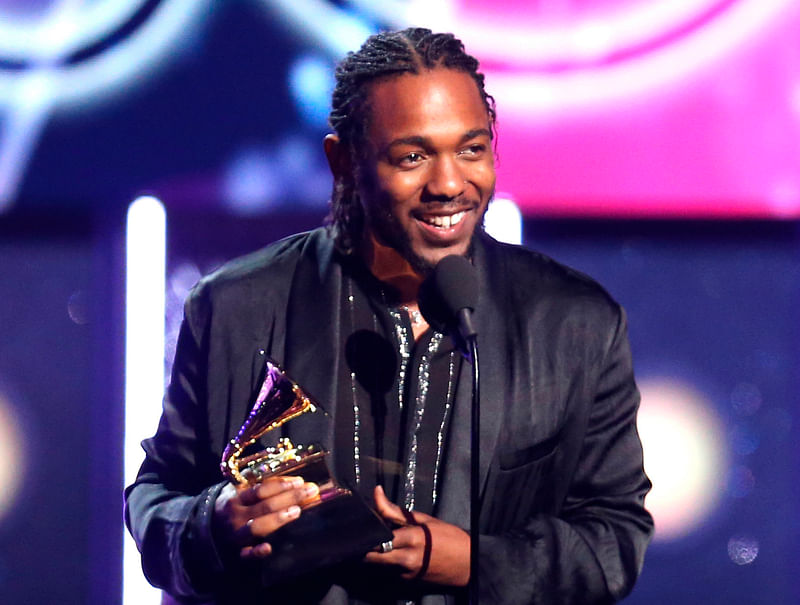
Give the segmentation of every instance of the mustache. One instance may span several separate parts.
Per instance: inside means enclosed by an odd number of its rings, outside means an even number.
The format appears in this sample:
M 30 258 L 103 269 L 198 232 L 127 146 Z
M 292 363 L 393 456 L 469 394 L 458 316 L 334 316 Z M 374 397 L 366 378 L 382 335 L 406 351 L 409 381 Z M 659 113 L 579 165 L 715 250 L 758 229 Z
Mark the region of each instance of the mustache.
M 421 206 L 419 210 L 425 212 L 431 212 L 442 211 L 455 212 L 463 210 L 471 210 L 480 206 L 480 200 L 467 196 L 459 196 L 459 197 L 448 199 L 421 199 Z

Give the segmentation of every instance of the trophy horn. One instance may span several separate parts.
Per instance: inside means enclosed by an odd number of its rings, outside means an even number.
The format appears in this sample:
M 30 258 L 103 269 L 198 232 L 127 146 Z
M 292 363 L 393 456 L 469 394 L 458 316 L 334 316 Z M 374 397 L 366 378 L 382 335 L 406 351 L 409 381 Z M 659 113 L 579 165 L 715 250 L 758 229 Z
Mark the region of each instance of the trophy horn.
M 242 474 L 242 468 L 248 461 L 241 458 L 244 451 L 266 433 L 307 412 L 314 412 L 322 408 L 274 362 L 267 360 L 264 379 L 255 402 L 246 420 L 236 435 L 225 448 L 221 463 L 222 473 L 229 481 L 242 484 L 249 482 Z M 278 455 L 285 456 L 293 448 L 289 440 L 284 439 Z

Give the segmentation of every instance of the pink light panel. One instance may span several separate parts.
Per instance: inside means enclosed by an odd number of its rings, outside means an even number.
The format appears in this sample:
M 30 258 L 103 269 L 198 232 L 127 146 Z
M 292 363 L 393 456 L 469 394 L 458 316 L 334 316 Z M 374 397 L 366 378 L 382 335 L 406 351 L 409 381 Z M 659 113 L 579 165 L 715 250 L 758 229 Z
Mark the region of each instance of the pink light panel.
M 512 1 L 500 4 L 483 0 L 454 1 L 451 27 L 481 59 L 489 91 L 496 96 L 499 110 L 498 189 L 512 194 L 528 215 L 729 218 L 800 218 L 800 45 L 800 9 L 786 0 L 583 0 Z

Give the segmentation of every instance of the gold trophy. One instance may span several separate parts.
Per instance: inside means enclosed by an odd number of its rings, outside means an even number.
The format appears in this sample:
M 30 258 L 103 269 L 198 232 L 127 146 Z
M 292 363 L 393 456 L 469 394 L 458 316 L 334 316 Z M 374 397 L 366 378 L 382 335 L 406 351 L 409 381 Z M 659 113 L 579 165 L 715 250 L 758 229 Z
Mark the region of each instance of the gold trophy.
M 265 434 L 306 413 L 325 413 L 321 406 L 316 402 L 274 362 L 267 360 L 264 379 L 250 414 L 236 435 L 228 444 L 222 456 L 221 469 L 224 476 L 235 485 L 254 485 L 269 477 L 287 475 L 298 476 L 319 486 L 319 495 L 300 504 L 303 511 L 298 519 L 281 528 L 267 538 L 274 550 L 262 569 L 262 579 L 267 582 L 284 579 L 351 558 L 359 558 L 371 549 L 392 538 L 392 533 L 381 519 L 357 493 L 339 484 L 330 471 L 327 461 L 329 452 L 318 445 L 295 445 L 286 437 L 280 438 L 276 445 L 250 454 L 246 452 Z

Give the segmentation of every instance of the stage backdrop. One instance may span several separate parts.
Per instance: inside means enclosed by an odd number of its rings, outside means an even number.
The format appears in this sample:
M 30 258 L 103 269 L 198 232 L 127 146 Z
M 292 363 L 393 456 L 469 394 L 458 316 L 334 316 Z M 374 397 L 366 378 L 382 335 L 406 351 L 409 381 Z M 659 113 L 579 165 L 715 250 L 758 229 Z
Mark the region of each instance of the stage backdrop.
M 631 604 L 800 603 L 800 589 L 792 574 L 800 557 L 796 428 L 798 420 L 800 204 L 800 6 L 789 0 L 542 0 L 538 2 L 311 0 L 95 0 L 80 2 L 4 0 L 0 5 L 0 429 L 0 592 L 3 602 L 122 603 L 122 490 L 125 210 L 142 193 L 158 197 L 167 209 L 167 248 L 164 370 L 168 370 L 183 297 L 199 276 L 232 257 L 323 221 L 331 183 L 321 150 L 335 61 L 375 29 L 415 24 L 456 31 L 481 60 L 498 107 L 498 191 L 522 207 L 525 243 L 598 278 L 626 308 L 643 401 L 640 426 L 655 487 L 649 500 L 659 527 Z

